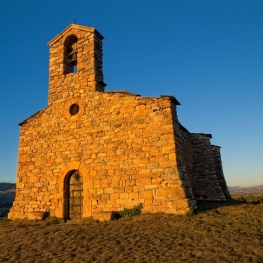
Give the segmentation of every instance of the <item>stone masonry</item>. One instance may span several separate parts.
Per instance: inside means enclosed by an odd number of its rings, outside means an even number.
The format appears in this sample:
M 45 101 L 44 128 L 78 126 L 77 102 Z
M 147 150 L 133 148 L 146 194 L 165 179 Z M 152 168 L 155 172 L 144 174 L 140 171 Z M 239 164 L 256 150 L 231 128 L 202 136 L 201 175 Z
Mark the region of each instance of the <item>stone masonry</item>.
M 25 120 L 21 124 L 16 191 L 16 198 L 8 215 L 10 219 L 26 218 L 31 219 L 41 218 L 46 214 L 66 218 L 97 217 L 98 214 L 122 210 L 142 204 L 143 212 L 161 212 L 177 214 L 184 214 L 191 209 L 196 208 L 196 200 L 226 200 L 230 195 L 224 178 L 219 147 L 210 144 L 211 134 L 192 134 L 178 122 L 176 107 L 181 104 L 172 96 L 146 97 L 124 91 L 104 91 L 102 64 L 102 35 L 94 28 L 71 24 L 49 43 L 50 53 L 48 106 Z M 77 53 L 77 65 L 72 64 L 72 55 Z

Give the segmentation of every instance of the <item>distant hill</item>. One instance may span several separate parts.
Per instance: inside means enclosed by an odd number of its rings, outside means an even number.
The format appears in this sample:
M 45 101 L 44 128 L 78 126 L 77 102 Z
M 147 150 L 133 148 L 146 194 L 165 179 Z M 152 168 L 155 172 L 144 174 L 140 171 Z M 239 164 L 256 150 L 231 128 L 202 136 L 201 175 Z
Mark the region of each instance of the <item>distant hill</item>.
M 0 182 L 0 218 L 4 216 L 6 216 L 12 205 L 15 198 L 15 183 L 8 183 Z M 248 187 L 242 187 L 236 186 L 232 187 L 228 187 L 231 194 L 232 195 L 247 195 L 251 194 L 254 195 L 259 194 L 263 194 L 263 185 L 258 185 L 260 186 Z
M 10 183 L 0 182 L 0 191 L 5 191 L 10 189 L 15 188 L 15 183 Z
M 15 183 L 6 183 L 0 182 L 0 219 L 7 216 L 8 213 L 10 209 L 15 198 Z
M 15 196 L 15 183 L 6 183 L 0 182 L 0 203 L 13 203 Z
M 231 194 L 244 194 L 242 195 L 247 194 L 263 194 L 263 185 L 258 185 L 260 186 L 246 187 L 238 187 L 240 186 L 228 187 L 228 188 Z
M 15 183 L 10 183 L 0 182 L 0 203 L 13 203 L 13 202 L 15 198 Z M 263 185 L 257 185 L 259 186 L 247 187 L 242 187 L 236 186 L 232 187 L 228 187 L 231 194 L 263 194 Z

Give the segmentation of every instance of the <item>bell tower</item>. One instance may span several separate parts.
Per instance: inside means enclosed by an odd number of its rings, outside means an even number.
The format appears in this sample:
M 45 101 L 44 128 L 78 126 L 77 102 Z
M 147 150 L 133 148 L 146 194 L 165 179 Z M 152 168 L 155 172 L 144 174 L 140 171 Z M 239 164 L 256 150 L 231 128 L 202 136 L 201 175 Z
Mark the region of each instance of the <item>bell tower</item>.
M 94 28 L 73 24 L 71 24 L 64 30 L 48 43 L 50 48 L 49 71 L 49 80 L 48 103 L 49 105 L 56 101 L 62 100 L 68 97 L 76 96 L 76 93 L 90 92 L 94 91 L 103 92 L 106 85 L 103 81 L 102 40 L 105 38 Z

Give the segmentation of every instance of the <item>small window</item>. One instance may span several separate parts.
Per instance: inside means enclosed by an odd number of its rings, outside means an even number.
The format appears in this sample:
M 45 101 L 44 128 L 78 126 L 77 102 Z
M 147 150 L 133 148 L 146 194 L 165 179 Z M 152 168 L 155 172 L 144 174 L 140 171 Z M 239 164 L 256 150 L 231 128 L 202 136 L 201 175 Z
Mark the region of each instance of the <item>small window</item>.
M 76 115 L 79 111 L 79 105 L 77 104 L 72 104 L 70 107 L 69 111 L 71 115 L 71 116 Z

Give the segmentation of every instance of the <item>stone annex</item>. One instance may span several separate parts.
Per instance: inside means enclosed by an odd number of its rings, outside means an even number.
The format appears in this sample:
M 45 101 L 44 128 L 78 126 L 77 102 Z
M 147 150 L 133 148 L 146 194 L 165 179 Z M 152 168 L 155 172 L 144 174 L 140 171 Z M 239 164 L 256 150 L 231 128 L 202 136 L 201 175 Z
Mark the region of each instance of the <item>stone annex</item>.
M 141 204 L 143 212 L 161 212 L 177 214 L 184 214 L 191 209 L 196 208 L 196 200 L 225 200 L 230 197 L 222 169 L 220 147 L 210 144 L 211 134 L 191 133 L 179 123 L 177 115 L 177 108 L 180 104 L 175 97 L 166 95 L 158 97 L 145 97 L 125 91 L 103 91 L 106 85 L 103 80 L 102 57 L 102 43 L 103 37 L 96 29 L 79 25 L 71 24 L 47 44 L 50 48 L 48 106 L 21 122 L 16 193 L 16 197 L 8 216 L 11 219 L 37 219 L 47 214 L 61 218 L 79 218 L 92 216 L 95 218 Z

